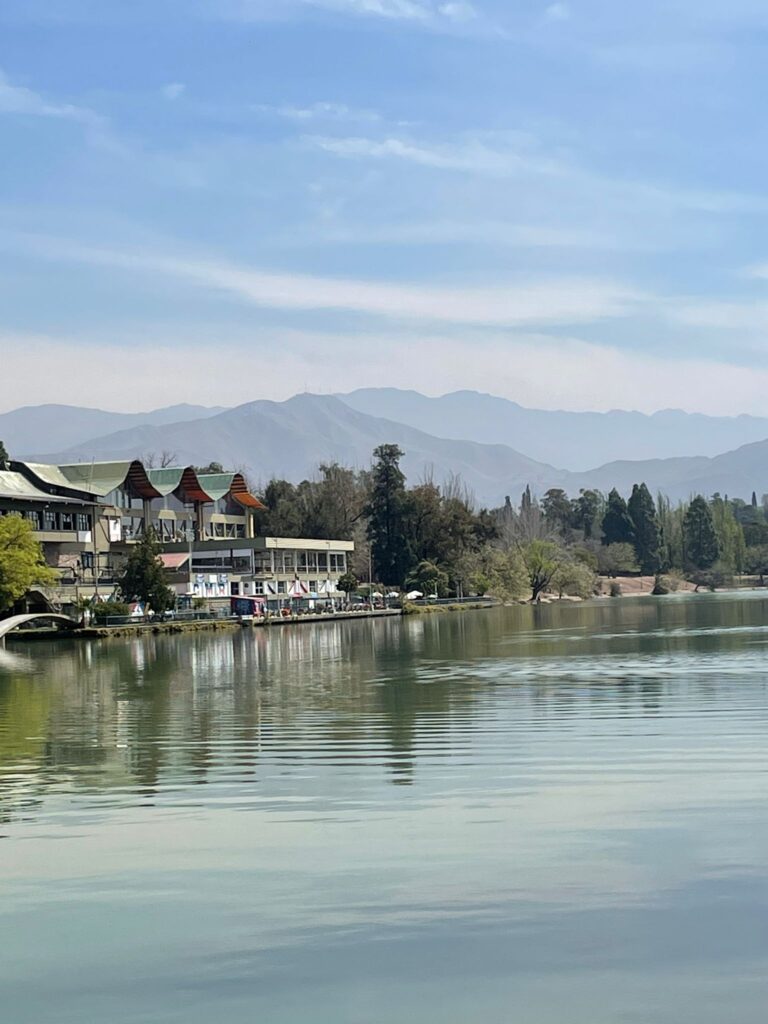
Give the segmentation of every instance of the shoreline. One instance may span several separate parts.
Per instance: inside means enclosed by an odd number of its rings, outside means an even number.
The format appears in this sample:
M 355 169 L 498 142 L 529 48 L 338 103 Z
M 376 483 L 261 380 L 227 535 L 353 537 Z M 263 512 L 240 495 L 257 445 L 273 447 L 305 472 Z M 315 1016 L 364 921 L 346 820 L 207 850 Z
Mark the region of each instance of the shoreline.
M 252 622 L 241 622 L 235 619 L 203 619 L 190 622 L 170 621 L 166 622 L 126 624 L 118 626 L 89 626 L 79 629 L 56 629 L 48 628 L 17 630 L 6 635 L 5 641 L 25 643 L 39 641 L 64 640 L 89 640 L 133 637 L 149 634 L 154 635 L 243 630 L 247 629 L 279 627 L 309 623 L 369 619 L 387 617 L 400 617 L 404 613 L 399 609 L 382 609 L 371 611 L 341 612 L 336 613 L 278 617 Z

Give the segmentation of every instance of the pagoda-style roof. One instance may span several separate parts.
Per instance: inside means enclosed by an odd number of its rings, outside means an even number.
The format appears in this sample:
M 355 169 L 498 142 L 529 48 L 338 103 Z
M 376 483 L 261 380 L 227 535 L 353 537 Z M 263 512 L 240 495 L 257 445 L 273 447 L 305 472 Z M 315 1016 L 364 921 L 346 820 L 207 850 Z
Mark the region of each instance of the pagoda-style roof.
M 241 507 L 257 510 L 265 507 L 248 489 L 244 476 L 237 472 L 228 473 L 198 474 L 194 467 L 169 467 L 158 469 L 146 468 L 139 459 L 104 462 L 86 462 L 60 465 L 14 462 L 11 468 L 45 496 L 54 495 L 70 496 L 76 500 L 97 501 L 117 490 L 123 490 L 133 497 L 148 500 L 174 494 L 184 503 L 209 504 L 229 495 Z

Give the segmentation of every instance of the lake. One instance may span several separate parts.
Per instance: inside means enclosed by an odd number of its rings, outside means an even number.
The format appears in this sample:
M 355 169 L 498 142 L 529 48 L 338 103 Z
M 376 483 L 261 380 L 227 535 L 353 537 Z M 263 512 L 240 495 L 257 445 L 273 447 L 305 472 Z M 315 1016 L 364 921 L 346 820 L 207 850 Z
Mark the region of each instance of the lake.
M 644 598 L 114 641 L 9 644 L 0 657 L 0 1018 L 9 1024 L 246 1024 L 651 1024 L 764 1024 L 768 990 L 768 598 L 755 594 Z

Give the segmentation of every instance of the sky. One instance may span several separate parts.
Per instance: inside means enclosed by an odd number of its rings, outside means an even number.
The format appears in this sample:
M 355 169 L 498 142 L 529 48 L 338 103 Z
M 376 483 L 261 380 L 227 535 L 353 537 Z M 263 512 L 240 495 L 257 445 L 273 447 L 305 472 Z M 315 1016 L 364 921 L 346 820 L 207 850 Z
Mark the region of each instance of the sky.
M 0 411 L 48 401 L 130 411 L 188 402 L 217 406 L 374 386 L 410 387 L 430 395 L 470 387 L 545 409 L 676 408 L 724 414 L 765 414 L 768 389 L 768 123 L 762 107 L 768 81 L 768 7 L 763 0 L 558 0 L 11 0 L 0 3 Z

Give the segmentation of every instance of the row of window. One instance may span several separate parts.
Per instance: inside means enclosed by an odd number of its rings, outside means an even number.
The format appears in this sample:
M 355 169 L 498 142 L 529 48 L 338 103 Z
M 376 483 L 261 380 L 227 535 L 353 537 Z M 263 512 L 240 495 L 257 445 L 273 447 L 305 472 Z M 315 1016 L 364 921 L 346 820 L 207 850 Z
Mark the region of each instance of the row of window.
M 37 531 L 58 532 L 90 532 L 92 525 L 92 515 L 85 513 L 78 513 L 49 509 L 40 510 L 25 510 L 24 517 L 33 524 L 33 528 Z M 17 514 L 7 510 L 0 510 L 0 515 Z

